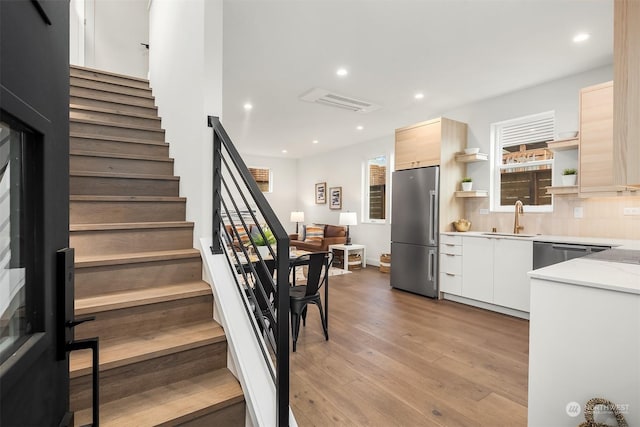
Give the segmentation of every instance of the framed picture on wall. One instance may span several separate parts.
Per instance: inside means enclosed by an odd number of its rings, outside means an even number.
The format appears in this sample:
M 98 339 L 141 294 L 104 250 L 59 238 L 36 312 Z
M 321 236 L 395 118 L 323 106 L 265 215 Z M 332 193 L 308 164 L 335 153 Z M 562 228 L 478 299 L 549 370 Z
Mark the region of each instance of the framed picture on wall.
M 318 204 L 325 204 L 327 199 L 326 198 L 326 182 L 321 182 L 323 183 L 317 183 L 315 186 L 315 203 Z
M 342 208 L 342 187 L 331 187 L 329 190 L 330 209 L 337 210 L 343 209 Z

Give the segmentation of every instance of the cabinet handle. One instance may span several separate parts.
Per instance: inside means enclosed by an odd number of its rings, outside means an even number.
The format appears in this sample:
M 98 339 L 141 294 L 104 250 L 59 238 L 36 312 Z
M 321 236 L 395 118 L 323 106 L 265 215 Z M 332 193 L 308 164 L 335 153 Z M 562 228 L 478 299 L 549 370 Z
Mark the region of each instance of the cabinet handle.
M 455 274 L 447 272 L 445 274 L 448 276 L 455 276 Z
M 452 247 L 456 245 L 449 243 L 445 243 L 446 246 L 449 246 Z
M 445 255 L 450 256 L 455 256 L 455 254 L 445 253 Z

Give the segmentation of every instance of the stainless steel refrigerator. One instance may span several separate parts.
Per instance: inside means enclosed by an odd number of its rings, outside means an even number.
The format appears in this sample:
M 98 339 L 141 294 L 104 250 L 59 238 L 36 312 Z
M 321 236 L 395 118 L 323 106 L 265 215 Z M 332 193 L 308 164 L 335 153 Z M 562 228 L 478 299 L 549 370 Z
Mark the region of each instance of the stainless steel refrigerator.
M 438 246 L 439 166 L 398 171 L 393 173 L 392 182 L 392 209 L 391 244 L 392 262 L 390 283 L 392 287 L 434 298 L 438 296 Z

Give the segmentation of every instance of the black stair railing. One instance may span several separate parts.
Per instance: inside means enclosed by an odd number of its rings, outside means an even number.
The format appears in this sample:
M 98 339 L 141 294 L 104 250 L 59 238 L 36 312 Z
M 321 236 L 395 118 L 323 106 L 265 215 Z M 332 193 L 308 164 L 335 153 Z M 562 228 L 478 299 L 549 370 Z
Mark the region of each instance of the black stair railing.
M 208 116 L 208 126 L 213 128 L 213 204 L 212 243 L 211 250 L 213 254 L 226 254 L 231 269 L 236 272 L 235 277 L 237 286 L 242 295 L 247 314 L 256 320 L 251 322 L 258 341 L 265 343 L 262 352 L 275 384 L 277 396 L 276 425 L 287 426 L 289 414 L 289 282 L 289 237 L 217 117 Z M 257 242 L 267 242 L 266 248 L 258 246 Z

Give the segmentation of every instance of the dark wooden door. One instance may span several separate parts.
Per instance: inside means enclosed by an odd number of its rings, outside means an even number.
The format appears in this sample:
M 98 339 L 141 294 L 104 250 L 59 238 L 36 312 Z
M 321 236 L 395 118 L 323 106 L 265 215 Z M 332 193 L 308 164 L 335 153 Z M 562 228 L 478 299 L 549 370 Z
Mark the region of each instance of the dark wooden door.
M 0 426 L 59 426 L 68 412 L 68 360 L 64 354 L 61 361 L 56 352 L 56 326 L 61 320 L 56 304 L 56 251 L 68 246 L 69 169 L 68 165 L 69 39 L 69 2 L 62 0 L 1 0 L 0 5 L 0 303 Z

